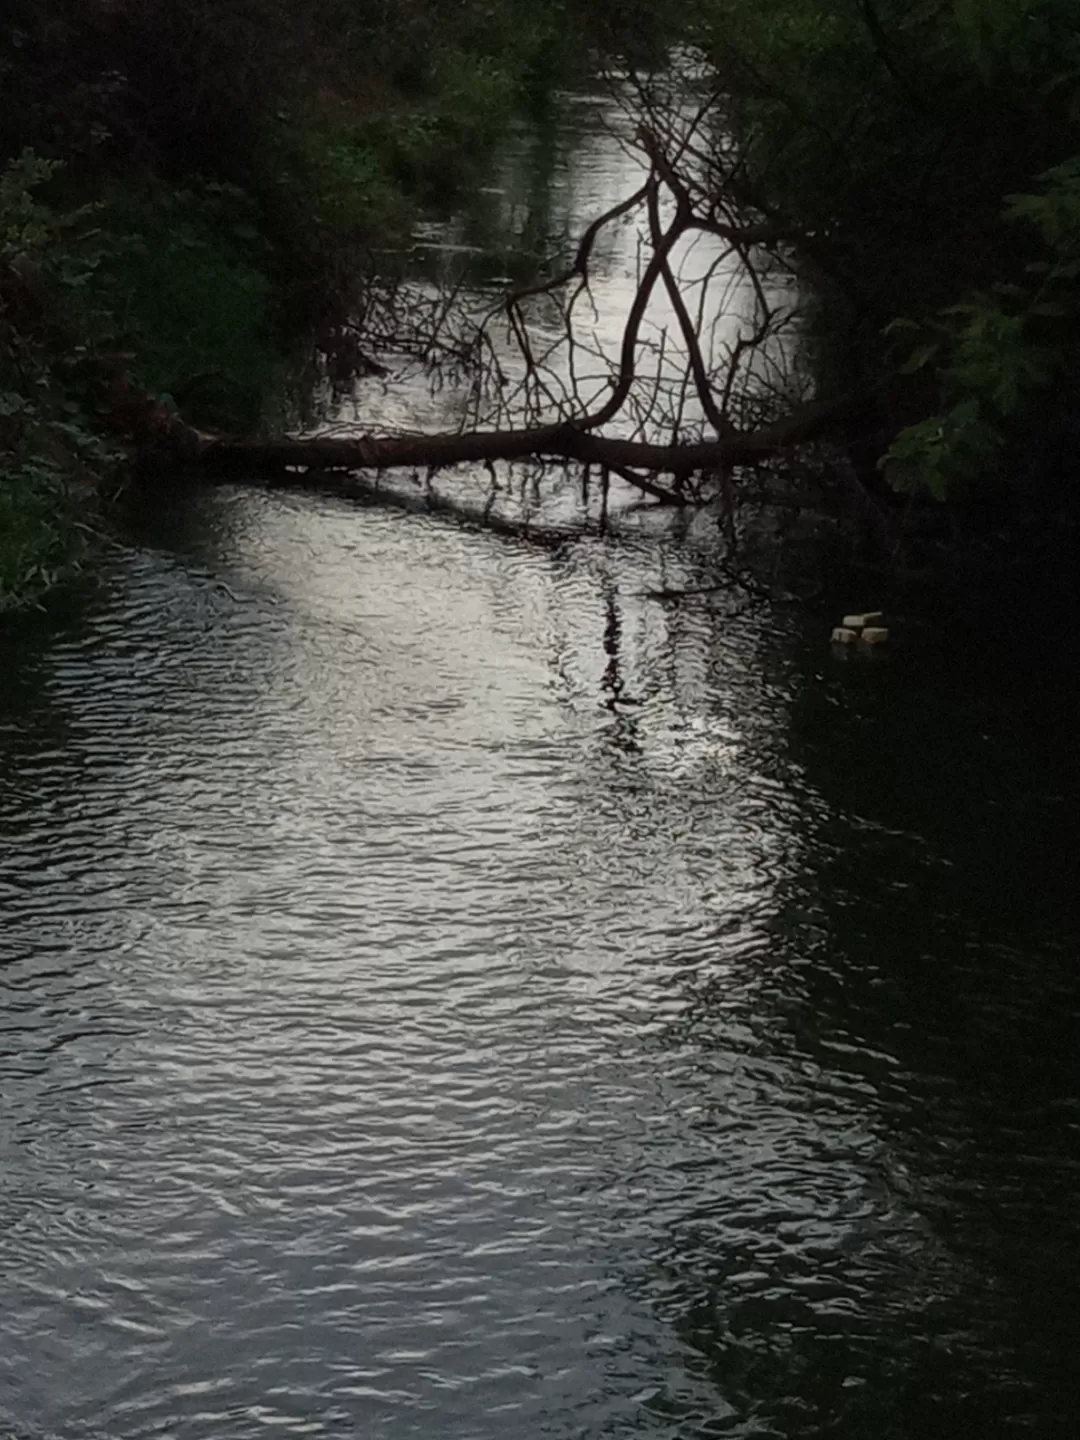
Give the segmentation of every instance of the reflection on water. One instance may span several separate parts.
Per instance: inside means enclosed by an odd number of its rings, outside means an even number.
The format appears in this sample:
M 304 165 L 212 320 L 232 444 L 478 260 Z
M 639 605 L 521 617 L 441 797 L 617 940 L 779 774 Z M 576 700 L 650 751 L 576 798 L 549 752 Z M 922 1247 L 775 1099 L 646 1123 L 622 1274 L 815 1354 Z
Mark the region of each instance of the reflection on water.
M 7 632 L 0 743 L 0 1433 L 87 1435 L 448 1437 L 930 1437 L 1075 1434 L 1080 1118 L 1074 1075 L 1078 1019 L 1074 707 L 974 661 L 966 674 L 920 647 L 868 667 L 833 665 L 822 643 L 828 620 L 719 593 L 677 606 L 647 598 L 657 588 L 708 583 L 707 561 L 693 546 L 646 533 L 539 548 L 409 514 L 318 497 L 227 490 L 175 497 L 116 560 L 82 616 Z

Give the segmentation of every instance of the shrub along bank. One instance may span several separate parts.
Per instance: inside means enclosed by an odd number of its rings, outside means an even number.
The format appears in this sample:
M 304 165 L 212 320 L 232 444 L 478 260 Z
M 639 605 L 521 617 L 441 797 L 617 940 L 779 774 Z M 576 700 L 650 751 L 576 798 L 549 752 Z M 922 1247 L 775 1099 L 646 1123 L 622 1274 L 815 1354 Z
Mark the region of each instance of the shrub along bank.
M 1047 529 L 1076 525 L 1079 495 L 1074 480 L 1080 423 L 1080 11 L 1074 0 L 732 0 L 692 0 L 691 27 L 725 98 L 725 125 L 739 145 L 739 182 L 752 207 L 814 237 L 813 255 L 804 255 L 804 278 L 814 298 L 811 332 L 821 388 L 841 392 L 872 379 L 883 383 L 888 396 L 865 450 L 893 487 L 949 499 L 953 514 L 968 518 L 981 511 L 990 525 L 1027 516 Z

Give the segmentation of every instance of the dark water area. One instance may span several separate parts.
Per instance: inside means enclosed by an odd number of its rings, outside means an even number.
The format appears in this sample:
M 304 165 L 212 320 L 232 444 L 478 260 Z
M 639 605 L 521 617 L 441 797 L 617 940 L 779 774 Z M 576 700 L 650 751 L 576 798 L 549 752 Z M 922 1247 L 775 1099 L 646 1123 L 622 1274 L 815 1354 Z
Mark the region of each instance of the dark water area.
M 710 583 L 708 544 L 643 524 L 540 546 L 383 504 L 235 487 L 151 497 L 77 613 L 32 619 L 0 631 L 0 1435 L 235 1440 L 258 1436 L 569 1437 L 1073 1437 L 1080 1419 L 1080 915 L 1076 677 L 1050 654 L 1000 646 L 929 612 L 908 617 L 889 653 L 860 664 L 829 652 L 830 610 L 719 592 L 668 604 L 649 592 Z M 568 189 L 607 163 L 587 137 L 556 177 Z

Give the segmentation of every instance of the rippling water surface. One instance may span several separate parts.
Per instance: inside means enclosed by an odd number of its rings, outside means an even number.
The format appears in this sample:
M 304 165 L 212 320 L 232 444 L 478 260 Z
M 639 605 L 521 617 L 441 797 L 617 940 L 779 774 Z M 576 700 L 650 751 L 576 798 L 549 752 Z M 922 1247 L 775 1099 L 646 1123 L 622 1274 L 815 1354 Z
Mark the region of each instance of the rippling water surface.
M 1075 711 L 1059 689 L 913 644 L 879 666 L 834 665 L 821 642 L 828 618 L 718 595 L 666 606 L 644 592 L 708 578 L 693 546 L 647 534 L 539 547 L 381 507 L 239 489 L 179 496 L 122 551 L 79 617 L 5 631 L 0 717 L 0 1427 L 21 1436 L 339 1437 L 917 1437 L 1075 1434 L 1080 1266 Z

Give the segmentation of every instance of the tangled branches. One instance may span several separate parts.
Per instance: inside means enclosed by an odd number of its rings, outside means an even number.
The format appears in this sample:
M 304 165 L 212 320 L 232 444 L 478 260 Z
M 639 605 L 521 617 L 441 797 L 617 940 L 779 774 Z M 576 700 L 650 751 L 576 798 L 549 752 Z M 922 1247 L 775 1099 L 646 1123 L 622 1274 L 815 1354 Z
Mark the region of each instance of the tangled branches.
M 455 292 L 413 293 L 404 309 L 401 291 L 374 292 L 352 333 L 372 348 L 391 348 L 422 366 L 466 380 L 466 400 L 457 430 L 437 433 L 335 434 L 267 441 L 186 433 L 184 453 L 218 469 L 265 464 L 324 476 L 329 471 L 439 468 L 462 464 L 553 458 L 599 468 L 604 488 L 615 474 L 658 504 L 681 506 L 732 496 L 732 471 L 816 438 L 845 404 L 807 402 L 791 385 L 783 344 L 795 321 L 787 291 L 774 280 L 785 253 L 803 238 L 773 217 L 760 217 L 724 188 L 705 128 L 711 117 L 709 98 L 687 120 L 637 125 L 633 138 L 646 178 L 634 191 L 591 222 L 565 270 L 506 291 L 497 302 L 461 304 Z M 597 253 L 609 232 L 636 219 L 640 227 L 635 272 L 619 334 L 604 333 L 592 290 Z M 495 343 L 501 326 L 507 343 Z

